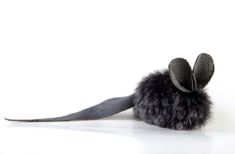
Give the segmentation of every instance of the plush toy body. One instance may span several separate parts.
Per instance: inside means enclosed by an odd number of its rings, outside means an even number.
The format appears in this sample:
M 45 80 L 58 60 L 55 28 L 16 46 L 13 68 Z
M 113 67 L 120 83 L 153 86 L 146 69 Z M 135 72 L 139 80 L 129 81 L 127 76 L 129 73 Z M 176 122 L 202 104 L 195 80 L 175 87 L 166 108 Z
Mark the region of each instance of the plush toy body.
M 136 91 L 134 102 L 135 103 L 134 108 L 134 116 L 138 119 L 142 120 L 148 123 L 156 125 L 167 128 L 182 130 L 183 129 L 191 129 L 199 127 L 205 124 L 210 115 L 210 108 L 211 102 L 208 97 L 206 93 L 202 90 L 189 93 L 186 93 L 179 90 L 173 85 L 170 79 L 169 72 L 165 71 L 166 72 L 158 72 L 150 75 L 143 80 L 140 84 Z
M 39 119 L 22 120 L 12 119 L 5 119 L 10 121 L 33 122 L 50 122 L 63 121 L 86 120 L 91 120 L 104 118 L 115 114 L 130 108 L 133 107 L 134 117 L 147 123 L 170 129 L 184 130 L 198 128 L 202 126 L 206 123 L 210 116 L 211 111 L 210 110 L 211 102 L 207 94 L 203 89 L 208 83 L 213 75 L 214 71 L 214 65 L 212 57 L 209 55 L 204 53 L 199 55 L 192 70 L 186 59 L 178 58 L 172 60 L 169 65 L 169 69 L 162 72 L 158 72 L 151 74 L 143 79 L 139 84 L 134 94 L 124 97 L 120 97 L 109 99 L 99 104 L 75 113 L 60 117 Z

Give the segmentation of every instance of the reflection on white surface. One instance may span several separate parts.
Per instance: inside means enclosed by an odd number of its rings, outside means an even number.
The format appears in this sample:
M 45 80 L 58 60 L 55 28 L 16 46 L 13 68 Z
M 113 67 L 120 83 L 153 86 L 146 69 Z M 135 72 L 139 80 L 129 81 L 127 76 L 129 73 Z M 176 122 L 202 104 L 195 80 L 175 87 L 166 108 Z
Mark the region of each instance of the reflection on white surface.
M 63 122 L 55 123 L 29 123 L 3 122 L 6 124 L 2 131 L 1 137 L 4 136 L 1 145 L 4 145 L 0 152 L 4 153 L 22 153 L 26 154 L 33 153 L 81 153 L 148 153 L 154 153 L 158 152 L 163 153 L 213 153 L 234 153 L 235 151 L 233 147 L 235 144 L 235 126 L 232 120 L 235 114 L 232 111 L 226 110 L 215 110 L 213 119 L 205 128 L 191 131 L 179 131 L 164 129 L 134 120 L 130 111 L 124 112 L 120 114 L 106 119 L 94 121 Z

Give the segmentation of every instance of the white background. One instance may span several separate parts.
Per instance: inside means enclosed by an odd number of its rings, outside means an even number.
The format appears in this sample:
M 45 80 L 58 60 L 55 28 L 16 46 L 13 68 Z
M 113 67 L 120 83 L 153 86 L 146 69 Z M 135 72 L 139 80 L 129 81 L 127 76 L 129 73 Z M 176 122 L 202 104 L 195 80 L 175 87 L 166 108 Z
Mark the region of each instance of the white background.
M 80 153 L 157 153 L 235 153 L 235 98 L 234 94 L 235 62 L 233 54 L 235 50 L 235 2 L 226 0 L 199 0 L 195 1 L 185 0 L 144 1 L 134 0 L 120 0 L 116 1 L 108 0 L 93 1 L 89 0 L 83 1 L 57 0 L 23 1 L 0 1 L 0 154 L 65 153 L 75 154 Z M 207 88 L 213 102 L 213 117 L 206 127 L 199 130 L 189 131 L 178 131 L 163 129 L 133 120 L 131 109 L 111 118 L 96 121 L 30 124 L 7 122 L 3 120 L 4 117 L 13 118 L 33 118 L 57 116 L 77 111 L 95 104 L 111 97 L 128 95 L 133 92 L 140 80 L 151 72 L 166 68 L 170 60 L 176 57 L 184 57 L 193 65 L 197 55 L 202 52 L 207 52 L 213 56 L 216 68 L 215 74 Z

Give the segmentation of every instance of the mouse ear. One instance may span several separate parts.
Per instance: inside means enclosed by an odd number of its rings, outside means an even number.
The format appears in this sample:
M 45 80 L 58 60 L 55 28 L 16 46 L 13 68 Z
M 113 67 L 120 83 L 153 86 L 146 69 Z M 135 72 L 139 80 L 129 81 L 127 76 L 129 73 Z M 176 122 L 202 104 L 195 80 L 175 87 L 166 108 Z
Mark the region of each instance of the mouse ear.
M 193 71 L 198 88 L 198 89 L 202 89 L 208 84 L 210 80 L 213 75 L 214 71 L 214 64 L 213 60 L 211 56 L 205 53 L 203 53 L 198 56 L 194 65 Z
M 189 92 L 193 91 L 192 71 L 192 70 L 189 64 L 186 59 L 180 58 L 176 58 L 171 61 L 169 65 L 169 72 L 170 78 L 172 82 L 175 86 L 175 87 L 184 92 Z

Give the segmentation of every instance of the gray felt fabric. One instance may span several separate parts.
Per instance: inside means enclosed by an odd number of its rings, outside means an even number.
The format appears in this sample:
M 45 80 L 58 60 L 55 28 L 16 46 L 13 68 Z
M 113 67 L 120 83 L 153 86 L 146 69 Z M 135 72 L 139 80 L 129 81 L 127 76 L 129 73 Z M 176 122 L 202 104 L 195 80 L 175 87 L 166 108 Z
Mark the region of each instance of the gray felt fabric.
M 180 58 L 176 58 L 172 60 L 169 65 L 169 74 L 173 84 L 180 90 L 184 92 L 191 92 L 193 89 L 192 76 L 192 72 L 191 68 L 189 64 L 186 59 Z
M 203 54 L 200 54 L 196 60 L 195 64 L 194 65 L 193 71 L 195 76 L 195 79 L 197 83 L 199 89 L 203 89 L 209 82 L 214 73 L 214 64 L 213 60 L 211 56 L 205 53 L 201 53 Z
M 171 61 L 169 65 L 169 74 L 172 82 L 175 86 L 175 87 L 184 92 L 190 92 L 197 91 L 202 89 L 208 84 L 212 77 L 214 73 L 214 64 L 213 60 L 211 56 L 205 53 L 202 53 L 197 57 L 193 70 L 191 68 L 189 64 L 186 59 L 180 58 L 176 58 Z
M 13 119 L 7 119 L 5 120 L 13 121 L 32 122 L 51 122 L 66 121 L 85 120 L 91 120 L 104 118 L 115 114 L 125 110 L 129 108 L 133 107 L 133 99 L 134 95 L 129 95 L 131 96 L 112 98 L 107 100 L 99 104 L 83 110 L 78 112 L 74 113 L 64 116 L 52 118 L 36 119 L 23 120 Z

